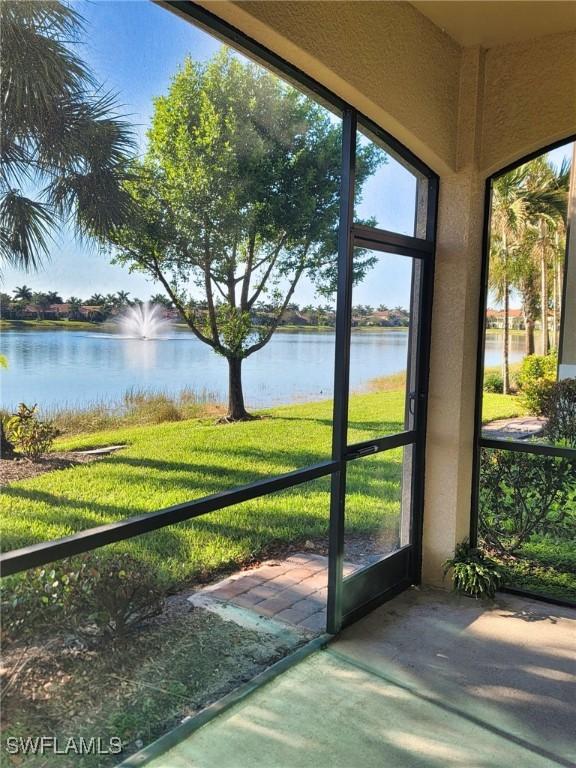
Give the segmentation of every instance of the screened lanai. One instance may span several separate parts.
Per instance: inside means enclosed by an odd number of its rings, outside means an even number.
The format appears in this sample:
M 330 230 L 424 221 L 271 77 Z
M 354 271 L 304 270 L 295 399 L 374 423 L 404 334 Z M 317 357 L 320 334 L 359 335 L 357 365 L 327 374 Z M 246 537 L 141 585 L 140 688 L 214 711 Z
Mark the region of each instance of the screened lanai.
M 66 4 L 6 2 L 3 11 L 5 156 L 3 160 L 2 431 L 3 752 L 18 765 L 155 766 L 480 766 L 573 764 L 576 487 L 576 255 L 575 250 L 576 2 L 81 2 Z M 51 64 L 53 76 L 34 75 L 33 60 Z

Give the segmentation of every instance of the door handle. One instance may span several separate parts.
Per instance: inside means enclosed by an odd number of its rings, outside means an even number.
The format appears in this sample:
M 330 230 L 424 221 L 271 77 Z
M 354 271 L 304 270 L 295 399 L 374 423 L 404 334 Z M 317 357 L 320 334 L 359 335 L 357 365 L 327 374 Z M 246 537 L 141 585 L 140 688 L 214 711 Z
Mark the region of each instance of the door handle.
M 369 446 L 363 447 L 355 451 L 352 455 L 352 457 L 357 458 L 377 453 L 379 450 L 379 445 L 371 445 Z
M 409 413 L 413 416 L 415 416 L 415 404 L 417 400 L 424 400 L 425 395 L 416 391 L 410 391 L 408 397 L 409 398 L 408 407 Z

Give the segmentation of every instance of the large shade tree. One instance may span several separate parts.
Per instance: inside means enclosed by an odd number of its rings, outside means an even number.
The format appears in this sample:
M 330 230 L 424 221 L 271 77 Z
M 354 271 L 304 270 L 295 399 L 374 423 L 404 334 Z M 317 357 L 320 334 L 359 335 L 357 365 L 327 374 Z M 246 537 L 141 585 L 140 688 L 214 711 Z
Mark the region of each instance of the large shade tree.
M 275 76 L 224 49 L 207 64 L 187 59 L 172 81 L 168 94 L 156 99 L 147 153 L 130 167 L 134 177 L 127 185 L 137 209 L 127 224 L 115 231 L 116 261 L 154 277 L 197 338 L 227 359 L 229 372 L 228 420 L 248 419 L 242 384 L 242 362 L 267 344 L 293 299 L 297 286 L 306 276 L 325 297 L 334 293 L 336 282 L 336 242 L 339 205 L 341 155 L 341 127 L 324 108 Z M 357 189 L 385 158 L 382 152 L 370 147 L 359 150 L 356 171 Z M 360 252 L 355 261 L 356 277 L 360 277 L 373 265 L 374 257 Z M 265 303 L 267 312 L 258 311 Z
M 0 4 L 0 94 L 2 106 L 0 129 L 0 263 L 29 270 L 36 268 L 49 253 L 51 235 L 64 224 L 69 224 L 77 235 L 103 237 L 127 215 L 130 200 L 124 187 L 126 160 L 133 148 L 132 134 L 127 124 L 117 117 L 113 96 L 102 92 L 89 70 L 73 49 L 83 29 L 82 19 L 70 5 L 56 0 L 3 0 Z

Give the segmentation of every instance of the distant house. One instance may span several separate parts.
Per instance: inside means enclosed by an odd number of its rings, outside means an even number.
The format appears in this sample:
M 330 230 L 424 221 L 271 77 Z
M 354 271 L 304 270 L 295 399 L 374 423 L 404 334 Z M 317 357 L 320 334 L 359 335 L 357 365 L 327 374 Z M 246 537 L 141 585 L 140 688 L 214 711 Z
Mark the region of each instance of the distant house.
M 504 310 L 499 310 L 488 308 L 486 311 L 486 324 L 487 328 L 500 329 L 504 329 L 504 322 L 505 314 Z M 524 330 L 525 328 L 523 313 L 521 309 L 509 309 L 508 313 L 509 319 L 509 327 L 513 330 Z
M 85 319 L 92 321 L 100 321 L 105 319 L 106 315 L 104 308 L 100 305 L 83 305 L 79 310 L 80 315 Z
M 363 326 L 366 327 L 395 327 L 408 326 L 410 317 L 408 311 L 401 309 L 393 309 L 391 310 L 383 310 L 375 311 L 368 315 L 356 315 L 352 317 L 352 323 L 353 327 Z
M 486 327 L 501 330 L 504 328 L 504 310 L 497 310 L 489 308 L 486 311 Z M 511 330 L 525 330 L 525 323 L 522 309 L 509 309 L 509 326 Z M 549 326 L 553 328 L 554 318 L 554 313 L 550 310 L 548 320 Z M 539 315 L 535 321 L 534 326 L 536 330 L 540 330 L 541 324 Z
M 301 315 L 299 311 L 289 308 L 287 308 L 283 313 L 280 320 L 279 325 L 303 326 L 308 324 L 306 319 Z
M 381 311 L 376 311 L 372 314 L 368 316 L 367 320 L 375 325 L 385 325 L 389 323 L 391 314 L 390 310 L 385 310 Z
M 46 306 L 35 304 L 28 304 L 21 310 L 17 314 L 20 319 L 35 319 L 56 320 L 81 319 L 96 322 L 104 320 L 106 316 L 103 306 L 97 305 L 84 305 L 75 310 L 69 303 L 63 302 Z

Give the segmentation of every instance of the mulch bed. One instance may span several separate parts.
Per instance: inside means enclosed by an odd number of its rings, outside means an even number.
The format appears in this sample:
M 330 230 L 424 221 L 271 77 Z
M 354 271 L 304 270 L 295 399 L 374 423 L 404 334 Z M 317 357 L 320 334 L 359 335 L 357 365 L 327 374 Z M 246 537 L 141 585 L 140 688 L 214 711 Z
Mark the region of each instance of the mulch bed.
M 86 455 L 76 452 L 57 452 L 39 458 L 33 461 L 24 458 L 0 459 L 0 487 L 8 485 L 13 482 L 30 478 L 52 471 L 70 468 L 76 465 L 93 462 L 103 457 L 99 455 Z
M 185 593 L 169 598 L 162 614 L 120 640 L 86 648 L 63 636 L 39 637 L 27 644 L 23 642 L 6 645 L 0 676 L 3 696 L 2 725 L 5 733 L 16 736 L 51 734 L 64 742 L 69 737 L 100 737 L 105 744 L 111 736 L 122 738 L 122 759 L 174 727 L 186 717 L 193 716 L 203 707 L 246 682 L 304 642 L 304 636 L 279 637 L 247 629 L 202 609 L 192 608 Z M 118 762 L 118 758 L 86 757 L 81 763 L 78 756 L 71 754 L 58 759 L 59 768 L 106 768 Z M 44 768 L 47 758 L 21 760 L 18 755 L 9 765 Z

